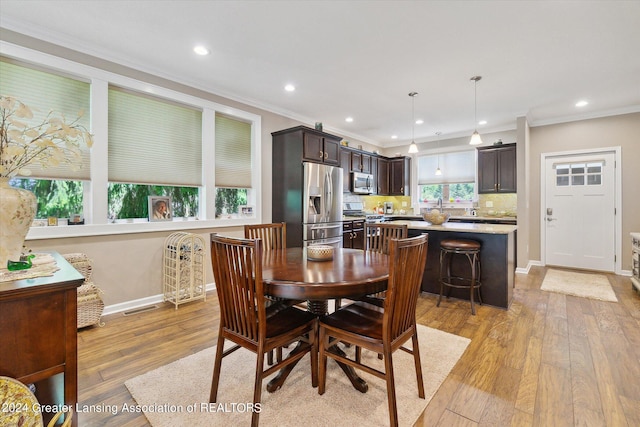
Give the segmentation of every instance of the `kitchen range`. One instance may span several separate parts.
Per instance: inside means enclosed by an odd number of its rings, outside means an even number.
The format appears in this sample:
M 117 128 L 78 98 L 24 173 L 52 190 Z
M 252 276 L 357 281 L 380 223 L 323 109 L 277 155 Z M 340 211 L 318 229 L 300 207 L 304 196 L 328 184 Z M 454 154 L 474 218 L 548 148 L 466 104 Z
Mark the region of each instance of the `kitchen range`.
M 366 222 L 370 223 L 383 222 L 386 220 L 385 216 L 382 214 L 366 214 L 364 211 L 364 204 L 361 202 L 344 202 L 343 205 L 343 211 L 342 213 L 345 218 L 350 220 L 360 218 L 364 218 Z

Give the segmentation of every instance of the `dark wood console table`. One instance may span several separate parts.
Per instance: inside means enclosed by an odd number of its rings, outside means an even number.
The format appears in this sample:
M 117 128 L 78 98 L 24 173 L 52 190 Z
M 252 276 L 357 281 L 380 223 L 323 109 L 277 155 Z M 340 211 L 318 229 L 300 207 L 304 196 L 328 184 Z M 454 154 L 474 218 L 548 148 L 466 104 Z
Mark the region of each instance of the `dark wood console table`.
M 36 383 L 36 395 L 41 405 L 67 405 L 75 408 L 77 401 L 77 288 L 83 283 L 84 277 L 77 271 L 58 253 L 50 252 L 60 269 L 52 276 L 6 282 L 0 282 L 0 375 L 12 377 L 26 384 Z M 62 402 L 55 398 L 57 390 L 50 390 L 57 374 L 63 374 L 64 389 Z M 45 425 L 55 413 L 43 411 Z M 73 417 L 73 425 L 77 427 L 77 417 Z

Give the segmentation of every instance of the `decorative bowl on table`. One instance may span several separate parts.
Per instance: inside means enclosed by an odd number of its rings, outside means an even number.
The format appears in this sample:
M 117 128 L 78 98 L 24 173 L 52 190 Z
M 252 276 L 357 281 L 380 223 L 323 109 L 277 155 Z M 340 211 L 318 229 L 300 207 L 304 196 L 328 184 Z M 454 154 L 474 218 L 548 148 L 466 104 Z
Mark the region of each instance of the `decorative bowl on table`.
M 307 259 L 313 261 L 327 261 L 333 259 L 333 255 L 334 249 L 332 246 L 322 245 L 311 245 L 307 247 Z
M 437 209 L 433 209 L 429 211 L 424 213 L 423 214 L 423 219 L 428 222 L 434 225 L 440 225 L 448 221 L 450 217 L 450 213 L 442 212 Z

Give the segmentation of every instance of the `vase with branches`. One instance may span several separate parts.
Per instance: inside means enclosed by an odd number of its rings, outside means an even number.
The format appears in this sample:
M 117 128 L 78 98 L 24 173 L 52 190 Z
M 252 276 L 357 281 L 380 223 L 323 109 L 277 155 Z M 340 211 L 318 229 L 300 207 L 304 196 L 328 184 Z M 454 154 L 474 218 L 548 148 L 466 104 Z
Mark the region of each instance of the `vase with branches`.
M 25 237 L 36 213 L 36 200 L 34 194 L 26 190 L 9 187 L 9 179 L 15 176 L 31 176 L 31 167 L 46 168 L 66 164 L 70 165 L 73 169 L 82 167 L 82 146 L 92 147 L 93 136 L 79 121 L 82 116 L 82 111 L 73 121 L 68 121 L 64 115 L 51 111 L 41 120 L 34 120 L 34 112 L 25 104 L 13 96 L 1 95 L 0 100 L 0 268 L 5 268 L 9 260 L 17 261 L 20 257 Z

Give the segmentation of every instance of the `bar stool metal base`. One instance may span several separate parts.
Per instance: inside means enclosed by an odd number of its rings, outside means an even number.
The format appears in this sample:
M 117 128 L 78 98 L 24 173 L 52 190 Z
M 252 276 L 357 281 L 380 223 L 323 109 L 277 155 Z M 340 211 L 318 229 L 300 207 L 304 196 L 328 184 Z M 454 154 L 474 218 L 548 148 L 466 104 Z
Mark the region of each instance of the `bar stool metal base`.
M 470 293 L 470 302 L 472 315 L 476 314 L 474 299 L 477 290 L 478 302 L 482 306 L 482 300 L 480 290 L 481 286 L 480 243 L 472 240 L 456 239 L 446 239 L 441 242 L 440 259 L 440 274 L 439 276 L 440 290 L 437 302 L 439 308 L 445 286 L 447 289 L 447 298 L 449 298 L 451 288 L 468 289 Z M 471 277 L 453 276 L 451 270 L 452 260 L 454 255 L 464 255 L 467 259 L 469 263 L 471 271 Z

